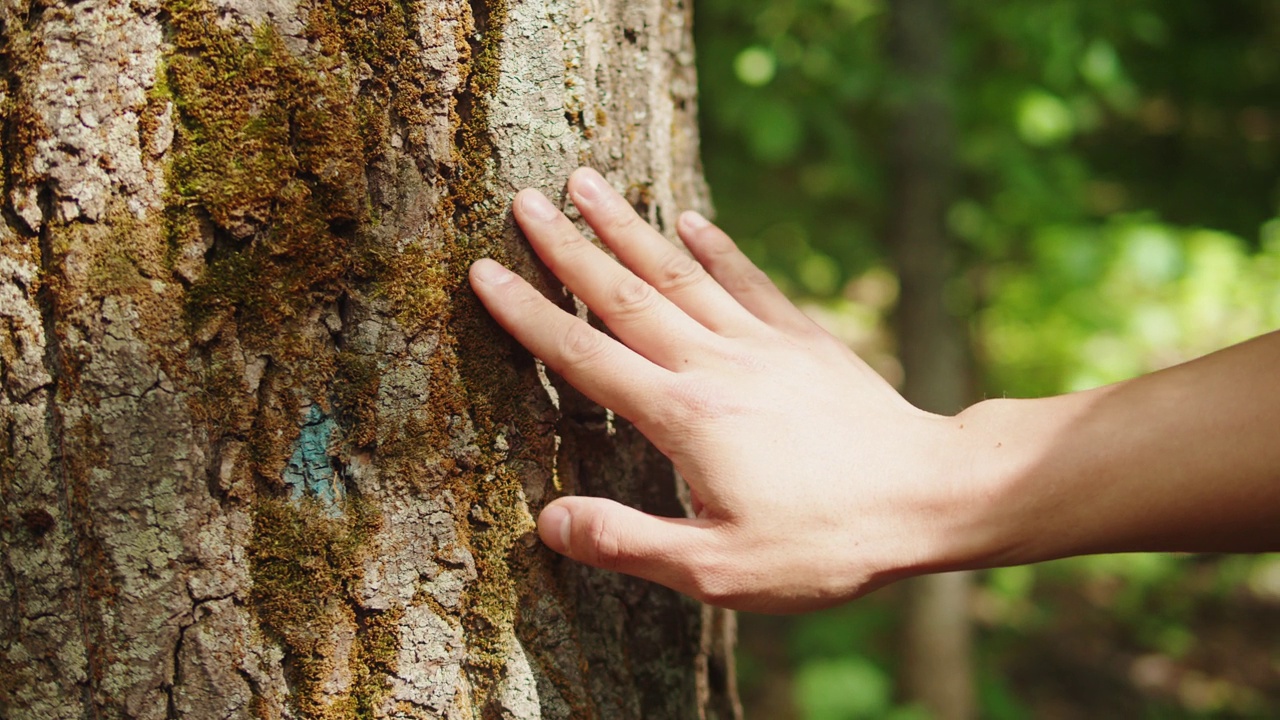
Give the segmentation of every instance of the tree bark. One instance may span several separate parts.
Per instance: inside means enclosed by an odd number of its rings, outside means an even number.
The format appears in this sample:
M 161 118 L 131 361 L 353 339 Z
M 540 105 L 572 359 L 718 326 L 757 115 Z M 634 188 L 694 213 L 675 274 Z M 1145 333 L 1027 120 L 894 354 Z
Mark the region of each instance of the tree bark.
M 947 309 L 947 288 L 955 274 L 955 254 L 946 229 L 946 216 L 952 201 L 955 143 L 950 78 L 950 37 L 947 0 L 896 0 L 891 5 L 891 53 L 902 92 L 894 108 L 891 153 L 893 172 L 890 237 L 902 289 L 896 319 L 900 356 L 905 372 L 904 396 L 920 408 L 941 413 L 958 413 L 968 398 L 968 343 L 963 324 Z M 970 574 L 962 572 L 923 577 L 908 582 L 903 665 L 904 688 L 908 699 L 922 703 L 939 720 L 967 720 L 975 715 L 969 614 Z
M 7 718 L 243 718 L 254 717 L 593 718 L 733 717 L 730 618 L 652 584 L 563 562 L 536 542 L 533 516 L 562 493 L 602 494 L 663 514 L 683 514 L 671 467 L 639 434 L 543 371 L 490 321 L 466 286 L 466 267 L 481 255 L 501 258 L 574 307 L 520 240 L 506 207 L 515 189 L 533 185 L 557 197 L 570 169 L 596 165 L 656 224 L 666 229 L 678 208 L 707 205 L 698 163 L 689 7 L 680 0 L 131 0 L 4 0 L 0 7 L 0 137 L 4 222 L 0 224 L 0 534 L 0 716 Z

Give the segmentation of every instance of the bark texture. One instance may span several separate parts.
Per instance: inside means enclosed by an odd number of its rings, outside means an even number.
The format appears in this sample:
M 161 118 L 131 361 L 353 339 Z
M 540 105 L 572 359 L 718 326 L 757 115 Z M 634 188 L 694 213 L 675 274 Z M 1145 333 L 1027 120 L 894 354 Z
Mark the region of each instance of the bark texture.
M 573 306 L 524 249 L 506 207 L 517 187 L 538 186 L 556 198 L 570 169 L 588 163 L 603 170 L 660 227 L 706 202 L 696 157 L 695 94 L 688 7 L 678 0 L 0 0 L 0 166 L 4 189 L 0 256 L 0 718 L 246 718 L 250 717 L 605 718 L 731 717 L 728 664 L 731 620 L 656 586 L 560 561 L 535 541 L 533 516 L 560 493 L 602 494 L 663 514 L 682 514 L 671 468 L 632 428 L 551 379 L 491 323 L 465 285 L 468 263 L 485 254 L 508 262 Z
M 947 294 L 955 275 L 955 251 L 945 226 L 953 195 L 955 133 L 950 68 L 950 32 L 947 0 L 895 0 L 891 6 L 891 52 L 905 92 L 895 110 L 891 151 L 894 174 L 890 235 L 902 289 L 896 316 L 900 356 L 905 373 L 904 394 L 915 406 L 950 415 L 962 409 L 969 398 L 969 364 L 967 336 L 962 322 L 948 309 Z M 908 699 L 922 703 L 938 720 L 966 720 L 976 716 L 969 602 L 972 580 L 967 571 L 918 578 L 908 582 L 903 661 L 903 683 Z

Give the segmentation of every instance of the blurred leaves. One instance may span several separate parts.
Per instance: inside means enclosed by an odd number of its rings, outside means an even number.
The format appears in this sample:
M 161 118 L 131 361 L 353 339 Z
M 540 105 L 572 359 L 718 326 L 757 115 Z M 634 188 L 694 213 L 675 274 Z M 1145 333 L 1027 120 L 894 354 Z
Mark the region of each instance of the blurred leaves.
M 892 690 L 893 684 L 887 672 L 864 658 L 854 655 L 848 655 L 839 658 L 809 662 L 801 666 L 795 681 L 797 702 L 801 707 L 805 717 L 814 720 L 855 720 L 890 717 L 904 719 L 912 715 L 907 711 L 893 712 Z
M 1116 4 L 1086 0 L 951 0 L 953 42 L 948 97 L 958 119 L 955 199 L 946 219 L 963 271 L 947 290 L 948 309 L 970 320 L 985 395 L 1036 396 L 1092 387 L 1174 364 L 1280 326 L 1280 4 L 1272 0 L 1128 0 Z M 912 96 L 890 67 L 885 43 L 888 0 L 696 0 L 704 159 L 721 223 L 780 285 L 892 379 L 898 375 L 882 325 L 897 292 L 885 260 L 890 104 Z M 1270 556 L 1213 558 L 1129 554 L 986 572 L 973 609 L 983 629 L 978 648 L 982 717 L 1273 717 L 1280 706 L 1280 562 Z M 795 712 L 806 718 L 897 717 L 892 632 L 897 623 L 891 588 L 845 609 L 796 619 L 789 657 Z
M 1022 0 L 1000 3 L 953 0 L 952 103 L 958 118 L 960 171 L 952 228 L 973 262 L 1014 257 L 1045 225 L 1105 223 L 1115 215 L 1150 213 L 1156 222 L 1209 228 L 1237 236 L 1255 248 L 1260 225 L 1275 215 L 1280 201 L 1280 115 L 1274 90 L 1280 83 L 1280 4 L 1265 0 L 1213 4 L 1194 0 L 1133 0 L 1123 3 L 1095 3 L 1082 0 Z M 887 164 L 887 106 L 906 91 L 889 66 L 885 46 L 886 4 L 881 0 L 699 0 L 696 10 L 706 168 L 725 229 L 754 249 L 767 270 L 802 287 L 800 254 L 788 245 L 803 236 L 803 250 L 817 251 L 837 262 L 838 282 L 823 294 L 837 295 L 844 282 L 882 261 Z M 770 227 L 789 222 L 800 230 L 788 238 L 770 234 Z
M 1050 226 L 1033 232 L 1025 261 L 989 264 L 982 272 L 987 302 L 975 320 L 987 354 L 992 385 L 1013 396 L 1028 396 L 1093 387 L 1182 362 L 1280 326 L 1280 243 L 1268 239 L 1256 252 L 1236 237 L 1212 230 L 1179 227 L 1155 222 L 1148 216 L 1117 216 L 1101 227 L 1092 225 Z
M 734 60 L 734 70 L 739 80 L 745 85 L 752 87 L 758 87 L 766 85 L 775 77 L 777 66 L 776 58 L 771 50 L 757 45 L 753 45 L 741 51 Z
M 1023 93 L 1016 106 L 1016 122 L 1019 135 L 1027 144 L 1035 146 L 1046 146 L 1058 144 L 1070 140 L 1076 130 L 1075 116 L 1066 102 L 1052 94 L 1042 90 L 1033 89 Z

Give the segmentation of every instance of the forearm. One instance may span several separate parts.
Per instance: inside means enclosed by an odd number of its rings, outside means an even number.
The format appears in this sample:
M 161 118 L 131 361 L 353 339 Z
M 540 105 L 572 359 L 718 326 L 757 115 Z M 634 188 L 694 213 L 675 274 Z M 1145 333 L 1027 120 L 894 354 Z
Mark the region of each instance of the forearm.
M 1280 551 L 1280 333 L 1273 333 L 1182 365 L 1097 390 L 1035 400 L 996 400 L 980 403 L 957 418 L 957 433 L 969 433 L 975 459 L 972 465 L 989 498 L 983 527 L 988 555 L 975 565 L 1013 564 L 1087 553 L 1139 551 Z

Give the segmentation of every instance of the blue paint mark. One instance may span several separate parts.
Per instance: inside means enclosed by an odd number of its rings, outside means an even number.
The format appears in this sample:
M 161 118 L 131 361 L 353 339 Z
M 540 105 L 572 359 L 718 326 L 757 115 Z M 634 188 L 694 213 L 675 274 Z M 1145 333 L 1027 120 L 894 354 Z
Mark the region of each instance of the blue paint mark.
M 333 461 L 329 453 L 329 443 L 336 425 L 333 419 L 325 414 L 317 405 L 311 404 L 293 452 L 284 471 L 284 480 L 291 488 L 290 499 L 298 503 L 305 496 L 317 497 L 331 516 L 341 515 L 340 503 L 344 498 L 345 490 L 341 479 L 335 471 Z

